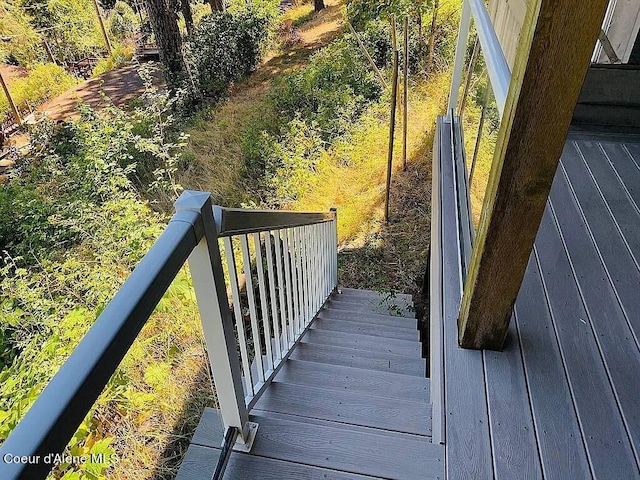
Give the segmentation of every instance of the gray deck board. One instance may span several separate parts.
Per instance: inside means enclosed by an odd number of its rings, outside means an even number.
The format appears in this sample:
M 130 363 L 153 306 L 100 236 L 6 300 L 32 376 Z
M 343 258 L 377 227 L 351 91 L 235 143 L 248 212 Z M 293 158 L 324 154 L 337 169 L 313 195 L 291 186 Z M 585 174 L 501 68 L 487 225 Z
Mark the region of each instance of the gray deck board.
M 640 339 L 640 316 L 636 314 L 640 309 L 640 272 L 637 268 L 624 240 L 621 236 L 614 220 L 608 212 L 603 200 L 596 190 L 591 179 L 586 176 L 584 167 L 580 165 L 578 152 L 574 148 L 566 148 L 562 165 L 569 179 L 575 197 L 580 206 L 577 216 L 581 211 L 585 218 L 586 223 L 614 285 L 618 296 L 632 327 L 636 339 Z
M 314 320 L 312 328 L 326 330 L 365 335 L 420 342 L 419 332 L 415 329 L 409 329 L 390 326 L 372 324 L 355 321 L 350 321 L 322 317 Z
M 339 422 L 421 435 L 430 436 L 431 407 L 426 403 L 368 395 L 357 392 L 341 391 L 303 385 L 293 385 L 276 381 L 261 397 L 256 404 L 256 408 L 263 410 L 305 416 Z
M 492 438 L 492 448 L 495 479 L 523 478 L 532 479 L 542 478 L 536 443 L 535 432 L 524 373 L 519 341 L 514 319 L 508 329 L 508 335 L 502 352 L 485 351 L 484 355 L 489 419 Z
M 324 345 L 355 349 L 368 351 L 373 353 L 378 352 L 407 356 L 408 357 L 420 357 L 422 349 L 420 342 L 403 340 L 389 339 L 382 341 L 378 337 L 366 335 L 350 334 L 347 333 L 310 328 L 305 334 L 302 339 L 303 343 Z
M 372 352 L 347 348 L 307 343 L 302 340 L 292 353 L 290 358 L 307 361 L 325 363 L 365 369 L 424 377 L 426 372 L 426 361 L 418 357 L 410 357 L 378 352 Z
M 404 317 L 376 314 L 355 314 L 352 312 L 327 308 L 319 311 L 318 318 L 325 318 L 348 321 L 353 321 L 375 325 L 380 325 L 403 329 L 416 330 L 417 328 L 417 320 Z
M 286 362 L 282 369 L 275 377 L 274 381 L 298 385 L 315 386 L 321 385 L 325 389 L 354 392 L 394 399 L 401 399 L 424 403 L 429 403 L 430 396 L 429 379 L 406 375 L 389 373 L 342 366 L 296 360 L 292 359 Z
M 442 447 L 430 443 L 428 437 L 412 436 L 386 435 L 384 431 L 369 432 L 358 429 L 353 430 L 341 424 L 324 425 L 285 420 L 264 415 L 256 414 L 250 418 L 260 425 L 251 455 L 343 471 L 344 472 L 375 476 L 392 479 L 430 479 L 443 478 L 443 463 Z M 222 427 L 216 411 L 212 409 L 206 409 L 192 440 L 192 444 L 196 445 L 218 447 L 222 436 Z
M 443 275 L 443 298 L 445 403 L 446 461 L 447 478 L 465 480 L 472 478 L 484 479 L 493 478 L 493 470 L 490 441 L 482 355 L 479 351 L 465 350 L 458 347 L 457 322 L 461 293 L 460 251 L 458 233 L 456 205 L 456 193 L 454 187 L 454 167 L 450 150 L 443 149 L 441 162 L 442 182 L 442 217 L 448 220 L 443 223 L 442 241 Z M 450 145 L 450 135 L 444 128 L 441 145 Z
M 263 480 L 282 480 L 287 478 L 292 479 L 319 480 L 333 479 L 338 480 L 365 480 L 380 477 L 374 477 L 352 474 L 316 467 L 262 457 L 258 457 L 235 452 L 231 456 L 224 475 L 224 479 Z M 196 480 L 211 479 L 220 453 L 220 449 L 194 445 L 188 450 L 176 480 Z
M 591 478 L 591 474 L 574 408 L 570 390 L 566 380 L 563 362 L 549 312 L 535 254 L 532 253 L 516 305 L 516 320 L 530 401 L 535 426 L 535 430 L 544 478 L 554 480 Z
M 600 196 L 604 202 L 607 213 L 614 221 L 635 260 L 637 266 L 640 259 L 640 216 L 634 204 L 624 191 L 624 187 L 617 176 L 601 143 L 591 142 L 581 142 L 575 144 L 593 182 L 597 187 L 595 194 Z M 637 179 L 637 175 L 631 175 L 627 178 L 630 183 Z M 621 159 L 614 157 L 614 163 L 620 163 Z M 585 182 L 587 186 L 591 186 L 589 182 Z
M 598 478 L 624 478 L 625 474 L 635 468 L 636 464 L 625 427 L 620 416 L 617 403 L 591 327 L 590 320 L 580 297 L 570 265 L 548 207 L 541 224 L 536 243 L 542 276 L 553 320 L 577 414 L 593 475 Z
M 576 281 L 600 350 L 624 421 L 633 445 L 640 445 L 640 403 L 637 396 L 640 391 L 640 377 L 635 367 L 640 365 L 640 352 L 634 338 L 613 286 L 601 262 L 592 260 L 598 257 L 596 246 L 588 233 L 582 217 L 576 214 L 575 204 L 571 199 L 566 177 L 562 175 L 557 178 L 558 188 L 555 188 L 551 198 L 554 214 L 562 232 L 565 245 L 570 245 L 568 252 Z

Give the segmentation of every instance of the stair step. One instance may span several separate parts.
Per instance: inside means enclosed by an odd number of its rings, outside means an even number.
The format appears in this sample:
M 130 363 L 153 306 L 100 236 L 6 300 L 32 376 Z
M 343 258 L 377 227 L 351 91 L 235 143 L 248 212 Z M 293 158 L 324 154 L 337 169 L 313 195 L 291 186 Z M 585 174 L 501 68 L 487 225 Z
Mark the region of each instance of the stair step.
M 379 337 L 357 334 L 310 328 L 303 337 L 303 341 L 310 344 L 333 346 L 365 351 L 399 355 L 414 358 L 418 358 L 421 356 L 422 346 L 419 342 L 393 339 L 385 339 L 383 343 Z
M 224 475 L 224 480 L 281 480 L 285 478 L 323 479 L 342 480 L 370 480 L 375 477 L 365 476 L 294 463 L 270 458 L 252 456 L 241 453 L 233 452 L 230 457 Z M 220 448 L 214 448 L 197 445 L 190 445 L 175 480 L 211 480 L 221 452 Z
M 293 351 L 290 358 L 300 360 L 331 364 L 394 373 L 398 373 L 425 378 L 426 366 L 425 360 L 419 357 L 410 357 L 381 352 L 377 352 L 325 345 L 307 343 L 304 337 Z
M 394 399 L 345 391 L 298 385 L 276 382 L 267 389 L 255 405 L 258 409 L 327 420 L 382 429 L 427 436 L 431 436 L 431 408 L 429 404 L 406 400 Z
M 318 318 L 312 323 L 311 328 L 357 334 L 419 342 L 420 340 L 420 333 L 418 330 L 379 325 L 370 324 L 359 322 L 342 320 L 327 318 Z
M 339 293 L 334 294 L 336 298 L 360 298 L 373 299 L 379 301 L 392 300 L 409 304 L 413 303 L 412 295 L 403 293 L 396 293 L 395 298 L 391 299 L 391 295 L 386 292 L 381 292 L 369 290 L 356 289 L 344 287 L 338 287 Z
M 325 307 L 319 312 L 318 317 L 358 322 L 379 325 L 390 326 L 400 328 L 404 328 L 413 330 L 417 330 L 417 321 L 415 318 L 411 319 L 404 317 L 367 313 L 356 313 L 349 311 L 337 309 L 333 309 L 329 307 Z
M 429 438 L 416 435 L 403 435 L 381 430 L 356 430 L 352 427 L 341 424 L 313 424 L 297 420 L 293 415 L 289 421 L 259 413 L 251 415 L 251 420 L 259 424 L 258 430 L 251 455 L 298 463 L 350 473 L 393 479 L 429 479 L 444 478 L 444 452 L 442 446 L 432 444 Z M 223 428 L 217 411 L 207 407 L 192 440 L 193 444 L 208 447 L 219 448 L 223 433 Z M 284 471 L 281 478 L 299 478 Z M 242 454 L 233 453 L 231 459 Z M 331 475 L 327 478 L 335 478 Z
M 327 304 L 330 308 L 342 310 L 347 310 L 356 313 L 369 313 L 396 316 L 408 318 L 415 318 L 415 312 L 413 312 L 408 308 L 412 305 L 401 302 L 396 302 L 379 304 L 372 300 L 354 301 L 346 301 L 333 297 Z
M 299 385 L 319 386 L 323 388 L 378 396 L 388 398 L 414 401 L 424 403 L 430 403 L 430 381 L 426 378 L 418 378 L 414 376 L 369 370 L 351 367 L 290 359 L 285 364 L 273 381 Z

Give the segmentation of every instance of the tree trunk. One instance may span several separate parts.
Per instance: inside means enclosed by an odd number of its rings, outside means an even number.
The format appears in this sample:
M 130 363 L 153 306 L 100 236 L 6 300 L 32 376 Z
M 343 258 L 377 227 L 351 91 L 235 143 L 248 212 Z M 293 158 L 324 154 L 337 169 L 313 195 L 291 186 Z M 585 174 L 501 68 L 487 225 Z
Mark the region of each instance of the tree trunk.
M 208 0 L 211 8 L 212 12 L 223 12 L 224 10 L 224 5 L 223 0 Z
M 181 10 L 184 18 L 187 31 L 188 35 L 192 35 L 194 31 L 194 24 L 191 7 L 190 0 L 180 0 Z
M 439 0 L 434 0 L 432 19 L 429 41 L 429 47 L 428 58 L 426 67 L 426 71 L 430 72 L 433 67 L 433 63 L 435 46 L 436 35 L 437 23 L 437 14 L 439 6 Z
M 170 89 L 173 90 L 178 87 L 185 74 L 186 70 L 184 60 L 182 54 L 182 40 L 179 29 L 175 12 L 171 5 L 165 0 L 145 0 L 145 4 L 147 12 L 156 40 L 159 50 L 160 59 L 167 71 L 167 83 Z
M 315 12 L 319 12 L 321 10 L 325 8 L 324 0 L 314 0 L 314 6 Z
M 423 37 L 422 39 L 423 34 L 423 30 L 422 15 L 420 11 L 416 16 L 416 21 L 418 29 L 418 53 L 417 51 L 419 68 L 423 68 L 425 63 L 424 60 L 424 52 Z

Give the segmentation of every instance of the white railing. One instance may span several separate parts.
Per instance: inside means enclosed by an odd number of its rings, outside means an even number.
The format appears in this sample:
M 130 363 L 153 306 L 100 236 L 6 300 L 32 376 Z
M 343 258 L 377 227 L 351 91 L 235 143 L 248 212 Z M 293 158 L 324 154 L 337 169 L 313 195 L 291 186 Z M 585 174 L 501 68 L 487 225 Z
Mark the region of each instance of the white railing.
M 0 457 L 43 459 L 48 455 L 62 452 L 91 408 L 184 263 L 188 259 L 225 432 L 225 445 L 216 469 L 216 479 L 221 478 L 232 444 L 238 450 L 250 450 L 257 426 L 249 422 L 248 412 L 282 365 L 310 323 L 337 285 L 337 248 L 336 212 L 316 213 L 278 212 L 212 207 L 209 193 L 187 191 L 175 202 L 176 212 L 164 231 L 37 399 L 0 448 Z M 53 465 L 49 462 L 30 461 L 25 463 L 0 462 L 0 479 L 7 480 L 46 478 Z M 243 308 L 240 278 L 244 274 L 248 316 Z M 225 276 L 219 240 L 223 242 L 228 272 Z M 230 287 L 233 305 L 230 309 L 226 278 Z M 257 292 L 254 291 L 253 270 L 257 278 Z
M 455 111 L 458 101 L 458 94 L 461 83 L 466 49 L 472 16 L 475 23 L 479 41 L 485 60 L 488 75 L 497 105 L 500 118 L 502 118 L 505 106 L 511 78 L 511 72 L 500 44 L 490 17 L 483 0 L 463 0 L 463 6 L 456 49 L 456 54 L 448 107 L 448 112 Z
M 337 285 L 337 218 L 335 210 L 325 213 L 281 212 L 214 207 L 211 216 L 211 205 L 203 205 L 198 196 L 186 194 L 176 204 L 177 211 L 204 208 L 203 215 L 211 220 L 204 222 L 204 237 L 188 259 L 204 330 L 205 338 L 223 421 L 226 428 L 235 427 L 239 433 L 235 449 L 250 450 L 257 426 L 247 421 L 249 412 L 288 357 L 291 351 Z M 218 239 L 222 239 L 226 270 L 225 276 Z M 232 309 L 227 302 L 227 283 L 232 297 Z M 212 304 L 211 298 L 222 299 Z

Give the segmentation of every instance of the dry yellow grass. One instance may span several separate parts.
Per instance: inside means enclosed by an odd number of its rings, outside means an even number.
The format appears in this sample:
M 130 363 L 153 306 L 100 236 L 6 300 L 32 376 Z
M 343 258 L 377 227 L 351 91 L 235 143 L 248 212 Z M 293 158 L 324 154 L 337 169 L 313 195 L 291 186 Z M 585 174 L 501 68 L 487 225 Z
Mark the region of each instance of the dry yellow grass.
M 324 156 L 305 193 L 292 207 L 297 210 L 325 210 L 333 206 L 338 208 L 338 229 L 340 246 L 339 265 L 339 283 L 344 286 L 379 290 L 418 293 L 424 272 L 430 236 L 430 208 L 432 144 L 436 116 L 444 110 L 449 79 L 448 73 L 435 74 L 428 82 L 415 86 L 410 94 L 408 132 L 408 154 L 407 171 L 402 170 L 401 124 L 397 124 L 390 202 L 390 222 L 384 223 L 384 204 L 388 143 L 388 106 L 385 102 L 367 112 L 351 137 L 333 146 Z
M 323 158 L 313 182 L 302 197 L 293 205 L 296 210 L 325 210 L 331 207 L 338 207 L 339 239 L 344 248 L 359 247 L 367 236 L 380 230 L 383 222 L 388 143 L 388 106 L 385 104 L 369 111 L 350 139 L 339 143 L 328 151 Z M 448 75 L 442 74 L 433 77 L 429 82 L 419 85 L 411 91 L 409 102 L 408 142 L 408 163 L 430 163 L 431 156 L 430 141 L 425 146 L 425 140 L 432 139 L 436 116 L 442 111 L 443 93 L 447 92 Z M 402 171 L 401 116 L 396 127 L 393 179 Z M 399 212 L 391 210 L 391 216 Z M 396 186 L 392 180 L 392 191 Z M 430 189 L 430 185 L 425 185 L 424 189 Z

